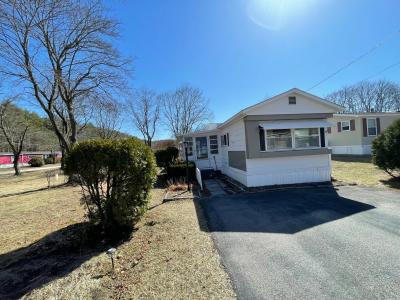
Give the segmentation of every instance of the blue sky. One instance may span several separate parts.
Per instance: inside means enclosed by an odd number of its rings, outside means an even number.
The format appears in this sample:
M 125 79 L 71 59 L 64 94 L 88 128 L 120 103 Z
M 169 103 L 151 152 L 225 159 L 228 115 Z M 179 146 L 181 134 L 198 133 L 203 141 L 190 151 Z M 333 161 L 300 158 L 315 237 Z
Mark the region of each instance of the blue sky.
M 117 45 L 123 53 L 134 58 L 134 87 L 148 87 L 158 91 L 171 90 L 185 82 L 202 89 L 209 102 L 217 123 L 223 121 L 241 109 L 265 98 L 294 87 L 307 90 L 316 83 L 382 41 L 383 45 L 367 56 L 336 76 L 311 91 L 315 95 L 323 96 L 345 85 L 351 84 L 374 75 L 388 66 L 400 61 L 400 33 L 400 14 L 400 1 L 336 0 L 254 0 L 145 0 L 123 1 L 113 3 L 112 14 L 121 21 L 122 36 Z M 384 78 L 400 82 L 400 64 L 372 79 Z M 159 132 L 158 137 L 168 137 L 167 133 Z
M 269 97 L 295 87 L 307 90 L 319 81 L 384 40 L 383 45 L 361 60 L 310 92 L 322 96 L 342 87 L 370 77 L 387 67 L 400 61 L 400 2 L 396 0 L 259 0 L 107 0 L 111 15 L 121 22 L 121 36 L 116 45 L 124 55 L 134 58 L 134 77 L 131 82 L 134 88 L 147 87 L 160 92 L 174 89 L 185 82 L 201 89 L 209 100 L 216 122 L 222 122 L 241 109 Z M 384 78 L 400 82 L 400 64 L 372 79 Z M 134 134 L 132 126 L 126 121 L 121 130 Z M 157 139 L 170 137 L 162 127 L 157 134 Z

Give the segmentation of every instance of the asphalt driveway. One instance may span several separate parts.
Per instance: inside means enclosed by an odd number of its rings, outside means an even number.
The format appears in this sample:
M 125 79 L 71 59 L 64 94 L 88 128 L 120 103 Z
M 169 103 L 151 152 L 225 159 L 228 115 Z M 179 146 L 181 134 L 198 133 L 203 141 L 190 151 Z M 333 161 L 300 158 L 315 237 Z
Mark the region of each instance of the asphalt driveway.
M 220 253 L 224 264 L 233 281 L 239 299 L 400 299 L 400 192 L 357 187 L 352 187 L 303 189 L 274 191 L 261 193 L 214 197 L 202 202 L 215 243 Z

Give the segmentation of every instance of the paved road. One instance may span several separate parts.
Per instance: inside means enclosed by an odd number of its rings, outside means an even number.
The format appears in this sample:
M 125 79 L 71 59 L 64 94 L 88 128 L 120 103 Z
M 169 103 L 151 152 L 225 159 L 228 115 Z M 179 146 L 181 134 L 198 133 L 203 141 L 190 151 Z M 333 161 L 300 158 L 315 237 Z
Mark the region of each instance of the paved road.
M 57 164 L 53 165 L 46 165 L 42 167 L 25 167 L 20 169 L 21 173 L 32 172 L 48 170 L 56 169 L 60 169 L 61 165 L 60 164 Z M 6 168 L 8 169 L 0 169 L 0 176 L 3 175 L 10 175 L 14 174 L 14 169 Z
M 214 240 L 236 289 L 239 299 L 400 299 L 400 192 L 356 187 L 342 187 L 337 190 L 330 188 L 325 188 L 273 191 L 254 194 L 214 197 L 203 202 Z

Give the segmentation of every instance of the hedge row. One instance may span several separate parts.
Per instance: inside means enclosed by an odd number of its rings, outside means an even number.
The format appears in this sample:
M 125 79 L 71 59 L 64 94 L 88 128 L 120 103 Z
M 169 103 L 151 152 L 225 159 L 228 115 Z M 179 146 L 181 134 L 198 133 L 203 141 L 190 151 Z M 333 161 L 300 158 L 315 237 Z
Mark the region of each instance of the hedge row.
M 179 163 L 172 164 L 165 168 L 166 172 L 167 179 L 171 179 L 186 178 L 186 163 L 184 162 L 177 162 Z M 189 172 L 189 180 L 191 181 L 195 181 L 196 179 L 196 168 L 194 163 L 193 162 L 189 162 L 188 166 Z

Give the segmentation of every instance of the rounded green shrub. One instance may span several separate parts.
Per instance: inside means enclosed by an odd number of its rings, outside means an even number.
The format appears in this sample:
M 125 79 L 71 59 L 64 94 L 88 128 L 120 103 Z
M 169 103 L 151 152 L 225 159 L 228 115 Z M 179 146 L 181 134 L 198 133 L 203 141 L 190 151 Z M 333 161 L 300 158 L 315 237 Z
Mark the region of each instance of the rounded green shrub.
M 66 158 L 66 174 L 77 177 L 83 191 L 83 201 L 88 211 L 89 220 L 95 224 L 100 225 L 107 234 L 117 234 L 133 228 L 135 224 L 147 209 L 148 197 L 156 177 L 156 169 L 154 156 L 150 148 L 138 139 L 131 138 L 119 140 L 99 140 L 87 141 L 77 144 L 70 152 Z
M 40 167 L 44 165 L 44 162 L 42 158 L 40 157 L 33 157 L 28 161 L 30 162 L 28 162 L 31 167 Z
M 385 171 L 389 174 L 394 177 L 399 176 L 400 168 L 400 119 L 398 119 L 388 127 L 373 141 L 372 146 L 372 160 L 374 164 Z
M 155 154 L 156 159 L 158 167 L 166 168 L 170 165 L 174 163 L 178 157 L 179 153 L 179 150 L 175 147 L 168 147 L 165 149 L 156 151 Z

